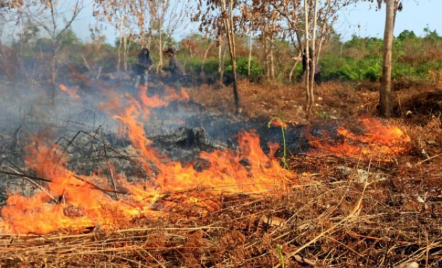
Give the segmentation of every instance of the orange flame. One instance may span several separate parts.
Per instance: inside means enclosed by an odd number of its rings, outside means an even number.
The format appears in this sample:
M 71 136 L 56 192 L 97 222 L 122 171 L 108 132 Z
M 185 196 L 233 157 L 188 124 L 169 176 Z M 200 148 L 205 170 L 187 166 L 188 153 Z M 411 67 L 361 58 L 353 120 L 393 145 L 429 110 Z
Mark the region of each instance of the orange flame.
M 72 89 L 72 90 L 66 87 L 65 85 L 61 84 L 60 83 L 59 87 L 62 91 L 66 92 L 69 96 L 75 99 L 81 99 L 81 98 L 78 94 L 78 90 L 76 89 Z
M 108 181 L 97 173 L 93 176 L 78 175 L 66 168 L 68 159 L 59 148 L 46 146 L 37 138 L 27 148 L 26 165 L 37 172 L 38 176 L 50 180 L 47 187 L 41 189 L 32 197 L 10 195 L 5 206 L 0 210 L 4 221 L 0 221 L 0 232 L 15 233 L 35 233 L 44 234 L 63 229 L 68 230 L 80 230 L 86 227 L 99 225 L 103 228 L 115 228 L 127 226 L 134 217 L 157 218 L 167 212 L 152 211 L 152 205 L 166 193 L 196 189 L 205 189 L 201 197 L 183 195 L 181 205 L 197 204 L 207 212 L 218 208 L 210 199 L 213 195 L 225 193 L 258 193 L 268 191 L 279 191 L 288 189 L 290 184 L 296 182 L 296 176 L 280 166 L 277 160 L 267 157 L 261 149 L 258 137 L 255 132 L 238 134 L 239 153 L 218 150 L 212 153 L 202 152 L 200 157 L 208 162 L 208 169 L 196 171 L 192 165 L 185 166 L 178 162 L 172 162 L 157 153 L 150 145 L 151 141 L 146 138 L 143 126 L 138 120 L 145 108 L 152 104 L 149 99 L 141 99 L 141 104 L 132 98 L 127 109 L 118 102 L 118 98 L 110 96 L 114 103 L 105 104 L 101 106 L 116 114 L 114 118 L 122 122 L 128 129 L 128 138 L 139 154 L 138 160 L 146 171 L 152 178 L 149 182 L 131 184 L 112 167 L 108 167 L 116 178 L 117 184 L 128 193 L 115 198 L 118 194 L 109 185 Z M 167 102 L 153 101 L 153 105 L 163 105 Z M 183 98 L 177 94 L 167 99 Z M 275 146 L 271 146 L 273 151 Z
M 397 126 L 385 125 L 378 119 L 372 118 L 360 118 L 358 124 L 364 128 L 364 133 L 360 134 L 356 134 L 341 126 L 337 128 L 337 135 L 342 138 L 342 142 L 338 143 L 336 139 L 332 139 L 326 134 L 321 137 L 315 137 L 309 134 L 306 135 L 310 143 L 315 149 L 311 150 L 311 153 L 321 155 L 330 153 L 338 156 L 351 157 L 366 160 L 370 160 L 389 161 L 393 158 L 407 151 L 409 147 L 410 137 Z
M 282 119 L 272 117 L 270 122 L 272 127 L 279 127 L 286 128 L 289 126 L 286 123 L 281 120 Z
M 240 153 L 236 154 L 225 151 L 216 151 L 212 153 L 202 153 L 201 158 L 206 159 L 210 164 L 210 168 L 199 173 L 191 166 L 184 166 L 180 163 L 172 162 L 166 164 L 157 159 L 140 158 L 147 164 L 151 160 L 158 166 L 159 173 L 152 183 L 134 184 L 129 184 L 122 175 L 117 176 L 119 185 L 130 193 L 119 200 L 112 199 L 107 193 L 113 193 L 106 180 L 98 176 L 89 176 L 77 175 L 65 167 L 67 163 L 67 157 L 61 155 L 62 150 L 42 145 L 37 141 L 32 145 L 28 146 L 27 151 L 26 163 L 28 167 L 35 169 L 39 176 L 51 180 L 47 189 L 39 192 L 31 197 L 16 195 L 9 196 L 7 203 L 1 210 L 3 220 L 0 224 L 8 233 L 32 233 L 45 234 L 62 229 L 75 230 L 98 225 L 104 228 L 118 228 L 129 224 L 132 218 L 142 216 L 155 218 L 162 214 L 151 209 L 152 204 L 164 193 L 175 191 L 185 191 L 194 188 L 206 189 L 207 196 L 224 193 L 254 193 L 272 190 L 282 190 L 295 181 L 295 176 L 280 166 L 276 160 L 269 159 L 260 149 L 258 136 L 254 133 L 243 133 L 239 135 L 240 147 Z M 132 136 L 133 141 L 140 140 L 133 145 L 142 149 L 143 156 L 155 157 L 155 152 L 148 146 L 145 137 L 134 131 L 137 135 Z M 191 203 L 199 202 L 202 207 L 206 206 L 210 208 L 213 204 L 204 202 L 190 196 L 186 200 Z M 248 163 L 246 167 L 240 164 L 240 159 L 247 159 Z
M 181 88 L 181 93 L 182 97 L 184 100 L 188 100 L 189 98 L 189 96 L 187 92 L 184 88 Z
M 140 214 L 140 208 L 133 205 L 136 200 L 143 200 L 143 206 L 147 206 L 156 200 L 158 194 L 153 191 L 144 190 L 142 194 L 136 191 L 130 192 L 133 196 L 129 199 L 125 198 L 116 201 L 104 193 L 112 191 L 103 178 L 78 175 L 66 169 L 67 157 L 61 155 L 62 151 L 57 148 L 53 148 L 43 145 L 36 141 L 27 147 L 27 155 L 25 161 L 28 167 L 33 168 L 39 176 L 52 181 L 48 185 L 48 189 L 42 190 L 30 198 L 16 194 L 9 196 L 6 206 L 2 208 L 1 213 L 4 220 L 3 224 L 7 232 L 16 233 L 36 233 L 43 234 L 62 229 L 80 229 L 86 227 L 100 225 L 107 227 L 125 224 L 132 216 Z M 125 187 L 132 187 L 120 178 L 120 183 Z M 93 185 L 100 185 L 100 191 Z

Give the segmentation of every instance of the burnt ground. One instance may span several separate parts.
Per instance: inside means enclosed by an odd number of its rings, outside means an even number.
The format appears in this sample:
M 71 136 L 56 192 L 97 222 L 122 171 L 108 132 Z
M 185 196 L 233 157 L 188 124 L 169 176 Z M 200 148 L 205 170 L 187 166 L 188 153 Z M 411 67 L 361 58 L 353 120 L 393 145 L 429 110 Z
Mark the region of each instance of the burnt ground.
M 242 82 L 239 87 L 242 104 L 241 119 L 232 115 L 231 88 L 214 89 L 207 86 L 187 89 L 191 99 L 186 102 L 173 102 L 166 108 L 155 109 L 149 122 L 145 122 L 144 128 L 156 147 L 171 158 L 190 163 L 201 150 L 213 150 L 217 148 L 235 149 L 235 135 L 241 130 L 255 129 L 263 138 L 260 143 L 264 148 L 268 141 L 283 143 L 281 128 L 266 126 L 271 117 L 278 117 L 288 124 L 286 136 L 290 154 L 287 159 L 290 169 L 304 179 L 289 192 L 253 198 L 249 196 L 226 196 L 220 203 L 223 209 L 201 219 L 194 208 L 178 206 L 167 221 L 157 222 L 139 219 L 131 224 L 142 228 L 107 232 L 95 230 L 78 237 L 51 235 L 42 240 L 37 236 L 29 236 L 31 240 L 11 242 L 11 236 L 1 237 L 0 248 L 7 258 L 0 258 L 0 265 L 8 267 L 49 265 L 49 267 L 74 266 L 182 267 L 280 267 L 282 253 L 287 267 L 312 266 L 353 266 L 418 267 L 440 267 L 442 263 L 442 127 L 440 109 L 440 89 L 436 87 L 419 85 L 394 92 L 394 118 L 389 122 L 400 126 L 411 138 L 408 151 L 386 162 L 331 155 L 313 156 L 304 153 L 310 149 L 303 134 L 307 125 L 315 134 L 325 129 L 333 135 L 339 125 L 351 126 L 362 115 L 376 116 L 378 93 L 349 84 L 325 83 L 316 89 L 316 104 L 313 115 L 307 120 L 302 106 L 304 101 L 302 86 L 259 85 Z M 129 178 L 145 178 L 149 176 L 131 163 L 129 141 L 115 134 L 118 127 L 100 111 L 91 109 L 86 105 L 73 110 L 47 108 L 46 102 L 42 105 L 14 105 L 15 96 L 11 96 L 9 110 L 20 110 L 4 117 L 4 121 L 15 124 L 4 124 L 0 137 L 2 153 L 1 169 L 20 167 L 27 135 L 42 128 L 51 130 L 53 136 L 47 140 L 60 143 L 71 154 L 70 169 L 87 173 L 104 163 L 103 155 L 111 159 L 118 159 L 116 169 L 125 171 Z M 21 181 L 13 186 L 26 194 L 32 193 L 32 189 Z M 51 247 L 39 255 L 31 254 L 45 243 Z M 86 100 L 94 104 L 100 93 L 92 91 Z M 6 188 L 11 189 L 11 177 L 3 175 L 2 181 L 7 180 Z M 172 194 L 166 200 L 180 200 Z M 277 245 L 283 245 L 280 253 L 277 249 Z M 199 195 L 198 189 L 190 194 Z M 61 98 L 65 105 L 69 100 Z

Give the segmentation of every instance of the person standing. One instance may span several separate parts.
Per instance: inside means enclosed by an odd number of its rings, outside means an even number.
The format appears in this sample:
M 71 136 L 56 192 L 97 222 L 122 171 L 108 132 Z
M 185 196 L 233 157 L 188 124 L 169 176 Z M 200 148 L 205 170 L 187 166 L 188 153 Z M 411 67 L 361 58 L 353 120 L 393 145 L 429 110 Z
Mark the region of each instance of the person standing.
M 172 48 L 168 48 L 165 52 L 164 50 L 165 55 L 169 57 L 169 66 L 163 69 L 170 72 L 170 77 L 166 80 L 169 82 L 178 82 L 180 79 L 184 74 L 184 70 L 178 60 L 176 59 L 175 54 L 175 50 Z
M 301 79 L 305 81 L 307 69 L 307 65 L 309 62 L 309 68 L 310 76 L 313 69 L 313 61 L 315 65 L 315 70 L 314 79 L 315 83 L 320 84 L 321 82 L 321 70 L 319 65 L 316 59 L 315 55 L 313 55 L 313 51 L 311 47 L 309 47 L 309 56 L 307 60 L 306 49 L 304 49 L 302 57 L 297 57 L 293 59 L 297 61 L 302 61 L 302 68 Z
M 153 59 L 151 58 L 149 50 L 147 48 L 143 48 L 141 52 L 137 57 L 136 68 L 136 77 L 135 88 L 138 89 L 142 76 L 144 80 L 144 85 L 147 86 L 148 80 L 148 73 L 151 69 L 154 63 Z

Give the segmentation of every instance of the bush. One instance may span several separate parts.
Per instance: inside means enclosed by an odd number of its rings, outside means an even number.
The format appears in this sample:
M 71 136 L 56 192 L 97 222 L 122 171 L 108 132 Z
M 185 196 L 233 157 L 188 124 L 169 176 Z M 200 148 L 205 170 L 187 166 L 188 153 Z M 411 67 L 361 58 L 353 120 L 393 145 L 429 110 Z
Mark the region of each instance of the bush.
M 184 65 L 187 74 L 192 75 L 200 75 L 201 72 L 202 60 L 198 58 L 194 58 L 187 62 L 186 61 L 185 67 Z M 208 59 L 206 59 L 203 70 L 206 75 L 212 76 L 217 74 L 219 66 L 218 59 L 212 58 Z
M 244 76 L 248 76 L 248 58 L 246 57 L 238 57 L 237 60 L 237 70 L 238 74 Z M 264 73 L 264 69 L 260 64 L 258 60 L 254 57 L 252 57 L 251 66 L 251 77 L 255 77 L 256 78 L 263 74 Z

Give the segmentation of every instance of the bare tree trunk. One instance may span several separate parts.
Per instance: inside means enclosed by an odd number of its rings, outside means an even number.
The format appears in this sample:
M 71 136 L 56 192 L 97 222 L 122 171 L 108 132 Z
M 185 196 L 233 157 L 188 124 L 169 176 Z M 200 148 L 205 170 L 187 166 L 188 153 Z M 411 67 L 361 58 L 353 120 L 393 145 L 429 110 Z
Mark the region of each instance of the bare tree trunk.
M 319 61 L 320 55 L 322 51 L 322 47 L 325 40 L 325 35 L 327 27 L 328 26 L 327 23 L 324 23 L 322 29 L 321 28 L 321 33 L 320 40 L 317 52 L 317 56 L 316 57 L 318 63 Z M 331 0 L 328 0 L 327 3 L 327 9 L 326 14 L 329 14 L 331 9 Z M 326 20 L 327 22 L 328 17 L 327 15 Z
M 309 13 L 308 6 L 308 1 L 304 0 L 305 23 L 305 40 L 306 38 L 305 45 L 305 54 L 307 61 L 305 74 L 307 79 L 305 79 L 306 89 L 306 111 L 309 112 L 310 110 L 311 95 L 310 94 L 310 65 L 309 61 L 310 57 L 309 52 L 309 20 L 308 11 Z
M 252 47 L 253 49 L 252 40 L 252 25 L 250 25 L 249 34 L 249 47 L 248 64 L 248 77 L 250 80 L 251 76 L 251 69 L 252 53 Z
M 390 118 L 391 114 L 391 84 L 392 62 L 392 56 L 393 34 L 394 29 L 395 7 L 395 0 L 386 0 L 386 22 L 384 36 L 384 51 L 383 58 L 382 81 L 380 91 L 380 115 L 385 118 Z
M 129 50 L 130 52 L 132 42 L 131 41 L 131 35 L 129 35 L 128 43 L 127 44 L 125 53 L 126 57 L 125 55 L 126 59 L 126 63 L 124 64 L 126 64 L 125 69 L 126 67 L 126 71 L 128 71 L 128 67 L 129 67 L 128 63 L 129 55 Z
M 150 30 L 147 41 L 147 46 L 146 46 L 149 50 L 150 52 L 151 48 L 152 36 L 152 34 Z
M 265 65 L 267 81 L 271 80 L 270 79 L 270 64 L 268 46 L 266 37 L 264 35 L 264 39 L 263 41 L 264 45 L 265 61 Z
M 220 80 L 222 84 L 223 77 L 222 72 L 222 49 L 223 45 L 222 42 L 222 38 L 220 35 L 218 39 L 219 44 L 218 53 L 218 64 L 219 62 L 218 71 L 220 76 Z
M 162 35 L 162 22 L 160 19 L 159 24 L 159 29 L 158 27 L 159 36 L 159 61 L 157 67 L 157 73 L 163 66 L 163 52 Z
M 24 42 L 24 29 L 22 29 L 22 33 L 21 31 L 19 38 L 20 36 L 20 44 L 19 61 L 20 64 L 19 69 L 20 73 L 25 73 L 24 62 L 23 56 L 24 54 L 24 50 L 23 46 Z M 21 20 L 23 21 L 22 18 Z
M 117 56 L 118 54 L 117 65 L 117 69 L 118 73 L 120 71 L 121 63 L 121 51 L 123 39 L 124 32 L 123 34 L 124 20 L 124 15 L 122 15 L 120 19 L 119 36 L 119 44 L 118 51 Z
M 58 49 L 57 44 L 57 39 L 56 41 L 57 35 L 57 23 L 55 17 L 55 15 L 54 4 L 52 0 L 49 1 L 51 14 L 52 21 L 52 25 L 53 29 L 51 37 L 52 37 L 52 44 L 51 65 L 51 80 L 52 84 L 51 91 L 51 98 L 52 104 L 55 104 L 56 90 L 55 82 L 56 76 L 56 72 L 55 68 L 56 62 L 56 54 Z
M 213 44 L 214 43 L 210 43 L 208 47 L 205 52 L 201 66 L 201 76 L 204 82 L 206 82 L 206 76 L 204 70 L 204 66 L 209 52 Z
M 293 75 L 296 68 L 299 62 L 300 61 L 295 61 L 294 65 L 293 66 L 290 71 L 289 77 L 289 81 L 292 82 Z M 301 50 L 298 55 L 298 58 L 302 56 Z
M 316 63 L 316 39 L 317 25 L 318 5 L 318 0 L 315 0 L 314 18 L 313 22 L 313 26 L 312 47 L 312 56 L 311 54 L 312 69 L 311 74 L 309 78 L 310 82 L 310 102 L 309 104 L 310 108 L 313 107 L 314 103 L 314 89 L 315 83 Z
M 396 19 L 397 13 L 399 5 L 399 0 L 395 0 L 394 3 L 394 8 L 395 12 L 394 13 L 393 28 L 394 30 Z
M 237 80 L 237 72 L 236 51 L 234 33 L 233 26 L 234 28 L 233 13 L 233 9 L 234 1 L 229 1 L 229 11 L 227 14 L 226 0 L 222 0 L 222 10 L 225 14 L 224 18 L 224 22 L 226 29 L 229 47 L 230 54 L 232 62 L 233 82 L 233 90 L 235 109 L 235 114 L 239 114 L 239 107 L 240 103 L 239 98 Z
M 223 81 L 225 69 L 225 62 L 227 46 L 224 44 L 222 51 L 220 67 L 220 81 L 223 85 L 224 84 Z
M 272 32 L 272 35 L 270 39 L 270 47 L 269 51 L 270 63 L 270 68 L 272 81 L 275 81 L 275 76 L 274 59 L 274 37 Z
M 56 45 L 54 41 L 53 42 L 52 47 L 53 45 L 51 56 L 51 81 L 54 85 L 55 84 L 56 74 L 55 66 L 56 64 L 56 47 L 55 47 Z
M 120 30 L 119 45 L 117 53 L 118 56 L 117 61 L 117 69 L 118 73 L 120 71 L 121 59 L 121 55 L 122 39 L 122 33 Z
M 127 73 L 127 61 L 128 45 L 128 40 L 127 35 L 125 32 L 123 39 L 123 63 L 124 69 Z

